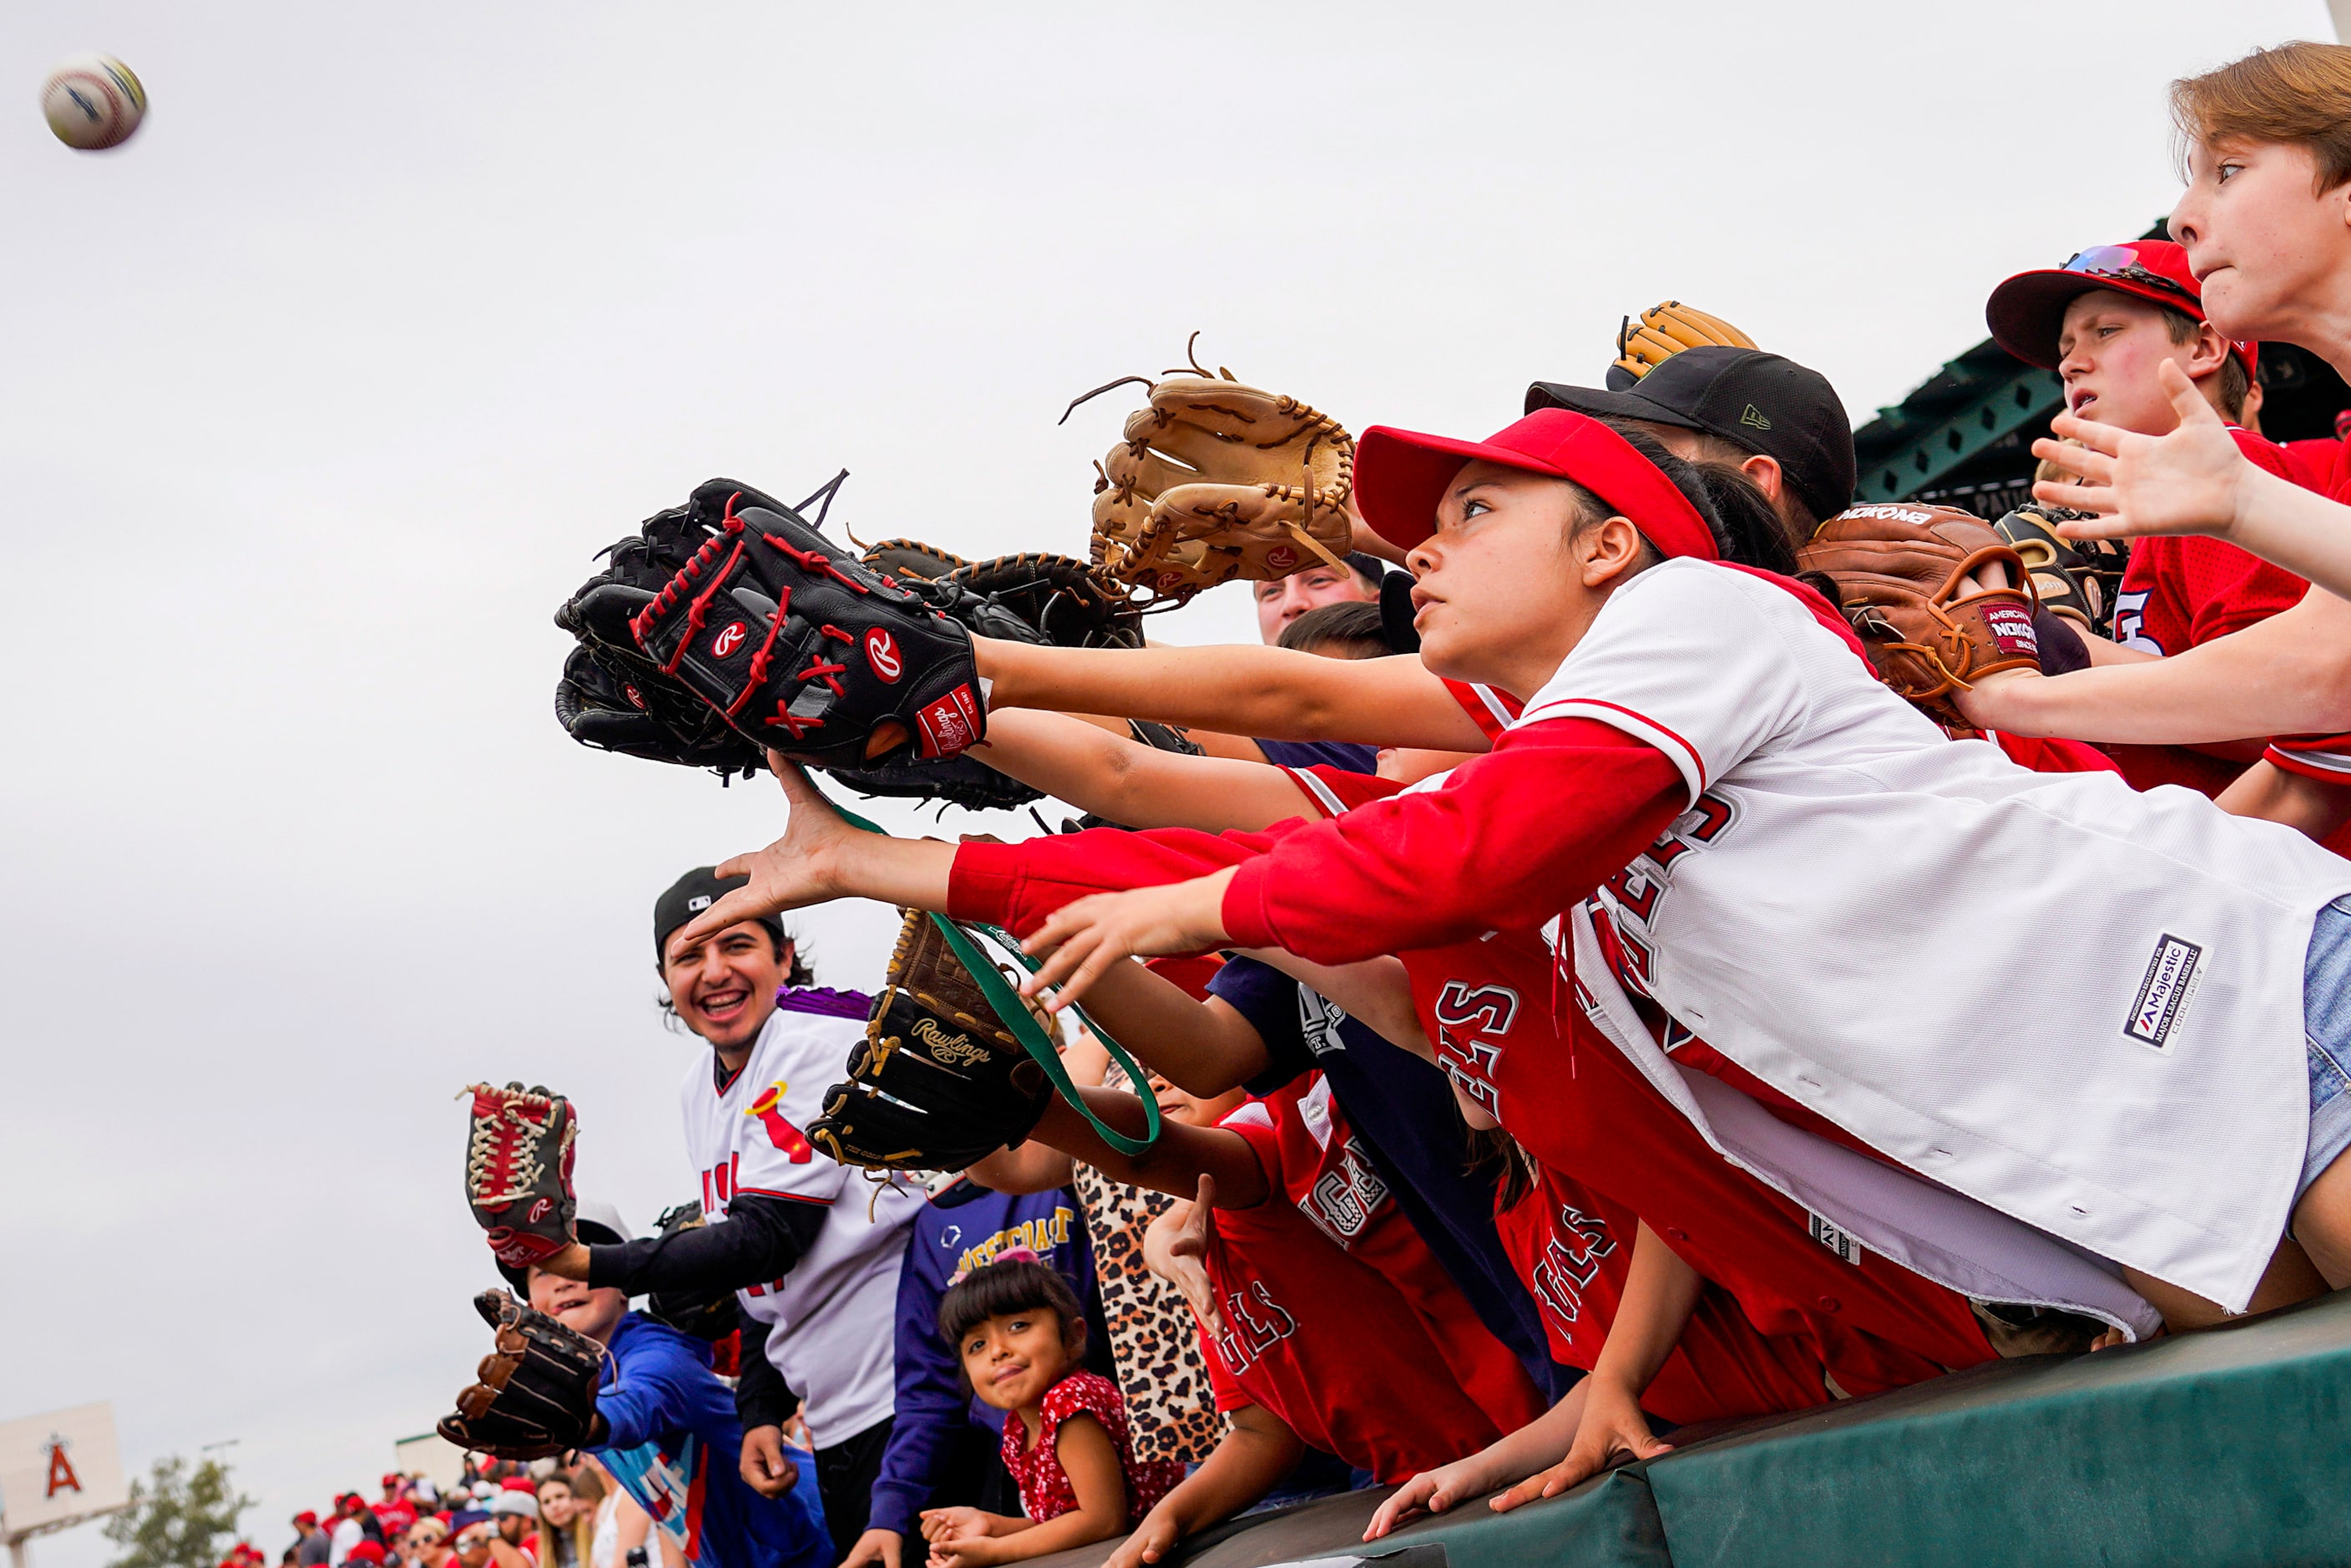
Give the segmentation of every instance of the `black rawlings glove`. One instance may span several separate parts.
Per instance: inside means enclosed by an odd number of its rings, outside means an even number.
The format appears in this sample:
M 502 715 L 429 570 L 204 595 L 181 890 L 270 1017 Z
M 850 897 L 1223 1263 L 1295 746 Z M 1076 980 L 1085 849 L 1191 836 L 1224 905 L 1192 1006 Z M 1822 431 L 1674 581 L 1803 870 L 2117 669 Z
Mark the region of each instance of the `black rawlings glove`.
M 1026 552 L 959 566 L 943 580 L 982 596 L 1011 614 L 1025 630 L 1010 633 L 1019 640 L 1063 647 L 1142 647 L 1141 612 L 1125 588 L 1086 562 L 1058 555 Z
M 698 486 L 684 510 L 687 522 L 708 536 L 655 594 L 615 582 L 584 595 L 578 613 L 590 626 L 608 625 L 614 610 L 626 604 L 629 629 L 639 648 L 756 743 L 818 766 L 859 768 L 895 760 L 955 757 L 984 737 L 985 722 L 968 632 L 833 544 L 791 508 L 737 482 L 720 479 Z
M 1109 580 L 1086 563 L 1065 557 L 1024 552 L 972 564 L 920 541 L 899 538 L 868 548 L 862 559 L 977 635 L 1029 643 L 1077 647 L 1141 647 L 1139 612 L 1123 587 Z M 943 760 L 901 759 L 878 768 L 827 769 L 845 785 L 867 796 L 934 800 L 972 810 L 1010 810 L 1043 799 L 1043 794 L 968 755 Z
M 444 1438 L 461 1448 L 486 1452 L 501 1459 L 528 1460 L 598 1446 L 610 1430 L 597 1409 L 597 1395 L 605 1353 L 602 1346 L 549 1316 L 520 1303 L 506 1291 L 486 1291 L 475 1297 L 475 1307 L 496 1332 L 495 1348 L 478 1365 L 477 1380 L 458 1394 L 455 1412 L 440 1419 L 436 1429 Z
M 556 715 L 567 733 L 581 745 L 655 761 L 714 768 L 725 779 L 765 770 L 765 754 L 680 685 L 649 667 L 633 669 L 609 653 L 583 643 L 568 656 L 555 695 Z
M 708 538 L 684 507 L 659 512 L 604 551 L 605 568 L 590 578 L 555 612 L 556 624 L 578 639 L 556 689 L 556 714 L 569 736 L 582 745 L 667 763 L 716 769 L 723 780 L 765 770 L 765 748 L 739 732 L 640 649 L 628 624 L 635 608 L 666 584 Z
M 1000 1019 L 948 945 L 931 915 L 908 910 L 866 1033 L 850 1058 L 850 1080 L 829 1090 L 821 1115 L 806 1128 L 810 1140 L 841 1164 L 887 1170 L 960 1170 L 1029 1134 L 1053 1092 L 1044 1072 Z

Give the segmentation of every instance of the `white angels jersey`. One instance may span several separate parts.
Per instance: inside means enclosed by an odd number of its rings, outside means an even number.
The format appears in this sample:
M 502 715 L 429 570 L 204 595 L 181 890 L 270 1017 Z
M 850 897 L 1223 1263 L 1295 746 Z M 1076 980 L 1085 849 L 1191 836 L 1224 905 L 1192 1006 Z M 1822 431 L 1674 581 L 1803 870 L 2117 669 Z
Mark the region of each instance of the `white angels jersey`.
M 923 1204 L 919 1187 L 894 1180 L 875 1193 L 868 1181 L 815 1150 L 800 1130 L 820 1113 L 824 1091 L 841 1078 L 851 1050 L 863 1033 L 863 1000 L 848 992 L 786 989 L 742 1071 L 719 1083 L 711 1055 L 698 1051 L 680 1087 L 683 1124 L 705 1215 L 721 1223 L 737 1196 L 749 1194 L 823 1207 L 828 1214 L 814 1244 L 782 1279 L 737 1292 L 742 1310 L 771 1326 L 766 1343 L 769 1359 L 801 1400 L 812 1440 L 820 1448 L 845 1441 L 893 1414 L 894 1385 L 893 1334 L 874 1329 L 893 1322 L 897 1283 L 909 1226 Z
M 2283 1232 L 2307 1140 L 2302 974 L 2316 910 L 2351 889 L 2351 866 L 2287 827 L 2228 816 L 2195 792 L 2170 786 L 2138 794 L 2109 773 L 2032 773 L 1990 746 L 1958 746 L 1887 688 L 1792 594 L 1764 578 L 1711 563 L 1676 559 L 1619 588 L 1519 723 L 1577 716 L 1604 722 L 1654 745 L 1684 776 L 1690 809 L 1599 894 L 1625 952 L 1625 979 L 1749 1071 L 1923 1175 L 2080 1246 L 2241 1311 Z

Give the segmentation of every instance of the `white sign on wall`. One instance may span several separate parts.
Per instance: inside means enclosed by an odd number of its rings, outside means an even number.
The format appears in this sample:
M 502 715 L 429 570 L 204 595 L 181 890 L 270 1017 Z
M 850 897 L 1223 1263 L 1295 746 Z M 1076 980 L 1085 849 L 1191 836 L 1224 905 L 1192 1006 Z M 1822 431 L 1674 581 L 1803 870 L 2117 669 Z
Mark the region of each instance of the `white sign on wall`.
M 123 1508 L 129 1499 L 110 1404 L 103 1402 L 0 1423 L 0 1539 L 18 1540 Z

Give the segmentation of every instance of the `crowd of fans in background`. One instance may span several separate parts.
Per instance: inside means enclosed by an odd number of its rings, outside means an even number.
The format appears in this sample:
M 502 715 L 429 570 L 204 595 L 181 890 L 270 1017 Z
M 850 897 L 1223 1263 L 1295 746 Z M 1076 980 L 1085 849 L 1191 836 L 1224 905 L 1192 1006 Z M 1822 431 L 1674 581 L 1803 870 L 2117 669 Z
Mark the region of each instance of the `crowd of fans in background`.
M 592 1457 L 581 1454 L 569 1469 L 549 1458 L 524 1465 L 469 1454 L 457 1484 L 444 1490 L 423 1474 L 384 1473 L 378 1500 L 371 1502 L 356 1490 L 340 1495 L 325 1516 L 308 1509 L 291 1518 L 296 1539 L 281 1552 L 280 1568 L 649 1568 L 657 1557 L 678 1568 L 674 1548 L 664 1549 L 648 1517 Z M 220 1568 L 265 1568 L 266 1556 L 249 1542 L 238 1542 Z

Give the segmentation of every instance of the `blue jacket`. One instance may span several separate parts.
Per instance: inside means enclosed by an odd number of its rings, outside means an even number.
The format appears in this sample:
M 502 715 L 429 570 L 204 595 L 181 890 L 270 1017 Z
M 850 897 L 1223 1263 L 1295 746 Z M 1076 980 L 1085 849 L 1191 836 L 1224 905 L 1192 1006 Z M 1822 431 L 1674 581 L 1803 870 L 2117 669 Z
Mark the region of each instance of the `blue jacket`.
M 743 1481 L 738 1471 L 742 1435 L 731 1393 L 710 1369 L 707 1344 L 632 1312 L 623 1316 L 612 1334 L 598 1408 L 611 1429 L 608 1444 L 594 1453 L 664 1530 L 684 1537 L 686 1558 L 699 1568 L 827 1568 L 833 1561 L 811 1454 L 786 1447 L 800 1471 L 800 1482 L 778 1500 L 764 1500 Z
M 889 1529 L 910 1537 L 916 1533 L 916 1515 L 931 1504 L 958 1440 L 974 1422 L 1000 1436 L 1006 1414 L 972 1398 L 961 1383 L 959 1358 L 937 1333 L 938 1305 L 953 1277 L 1013 1249 L 1026 1247 L 1063 1273 L 1086 1306 L 1090 1330 L 1089 1363 L 1108 1350 L 1096 1297 L 1090 1244 L 1077 1200 L 1068 1188 L 1014 1197 L 959 1179 L 934 1197 L 914 1221 L 898 1286 L 895 1338 L 895 1418 L 871 1494 L 870 1528 Z

